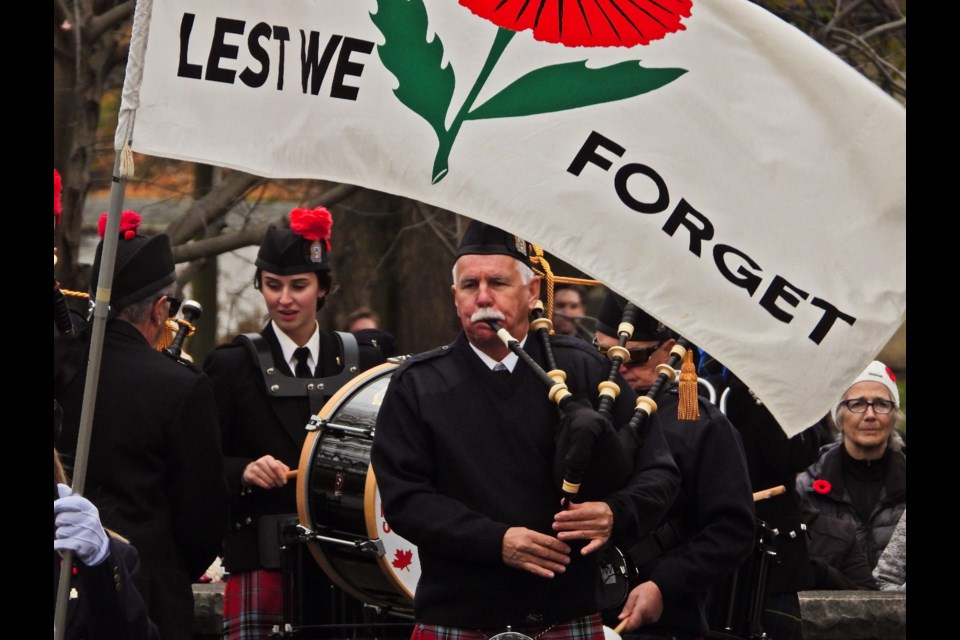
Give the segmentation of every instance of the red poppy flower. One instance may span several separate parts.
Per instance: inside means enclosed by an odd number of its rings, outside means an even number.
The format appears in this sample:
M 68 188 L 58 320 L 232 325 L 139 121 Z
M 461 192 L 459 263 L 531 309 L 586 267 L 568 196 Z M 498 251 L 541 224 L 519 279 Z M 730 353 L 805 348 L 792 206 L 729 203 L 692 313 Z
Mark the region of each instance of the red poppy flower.
M 136 236 L 142 217 L 134 211 L 122 211 L 119 232 L 121 238 L 129 240 Z M 103 213 L 98 222 L 98 233 L 101 238 L 104 237 L 106 228 L 108 213 Z
M 307 240 L 314 241 L 324 240 L 329 251 L 330 249 L 329 239 L 333 222 L 331 213 L 324 207 L 320 206 L 311 210 L 304 208 L 296 208 L 290 212 L 290 229 Z
M 827 480 L 819 479 L 814 481 L 813 486 L 814 491 L 822 495 L 829 494 L 832 488 L 831 484 Z
M 568 0 L 460 0 L 461 4 L 477 15 L 503 28 L 515 31 L 532 30 L 535 40 L 562 44 L 569 47 L 580 46 L 594 47 L 603 46 L 632 47 L 663 38 L 666 34 L 686 29 L 680 19 L 691 15 L 692 0 L 579 0 L 575 3 Z
M 896 377 L 892 370 L 887 366 L 886 368 L 885 366 L 886 372 L 891 381 L 896 382 Z

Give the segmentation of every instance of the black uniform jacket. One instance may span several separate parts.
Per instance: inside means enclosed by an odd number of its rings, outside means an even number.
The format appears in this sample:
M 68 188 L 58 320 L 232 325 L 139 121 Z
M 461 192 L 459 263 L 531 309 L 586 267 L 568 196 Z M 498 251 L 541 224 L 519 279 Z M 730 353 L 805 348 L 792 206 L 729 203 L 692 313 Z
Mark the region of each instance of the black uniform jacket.
M 81 562 L 76 561 L 67 608 L 64 637 L 68 640 L 160 640 L 160 635 L 156 626 L 148 616 L 144 602 L 132 581 L 139 569 L 139 557 L 135 548 L 119 540 L 110 538 L 110 555 L 99 565 L 89 568 Z M 62 558 L 59 553 L 54 552 L 54 610 L 58 591 Z
M 660 588 L 664 601 L 664 613 L 656 625 L 641 628 L 641 632 L 655 628 L 685 636 L 701 636 L 707 632 L 705 605 L 707 593 L 744 562 L 754 547 L 755 520 L 751 486 L 740 435 L 718 409 L 699 397 L 700 420 L 677 420 L 678 397 L 675 385 L 662 393 L 653 419 L 659 423 L 681 474 L 681 489 L 665 520 L 673 530 L 662 530 L 658 533 L 672 548 L 637 567 L 638 579 L 631 584 L 652 580 Z
M 305 427 L 312 416 L 307 397 L 273 397 L 268 394 L 260 368 L 246 347 L 236 341 L 219 346 L 208 355 L 204 363 L 204 370 L 212 381 L 219 413 L 226 477 L 230 493 L 230 526 L 225 542 L 224 566 L 230 572 L 241 572 L 262 568 L 259 555 L 259 518 L 265 515 L 293 514 L 297 512 L 297 482 L 291 480 L 283 489 L 267 490 L 244 486 L 242 482 L 243 471 L 250 462 L 269 454 L 296 470 L 307 433 Z M 317 377 L 328 377 L 340 373 L 344 365 L 339 339 L 335 335 L 321 332 Z M 294 376 L 286 363 L 272 325 L 268 324 L 261 333 L 270 348 L 275 366 L 282 375 Z M 358 340 L 360 369 L 364 370 L 385 361 L 380 351 L 370 343 Z M 337 388 L 331 387 L 324 391 L 331 396 Z
M 96 406 L 92 425 L 85 496 L 97 506 L 103 525 L 127 537 L 140 553 L 142 567 L 136 583 L 164 637 L 190 637 L 193 610 L 191 583 L 200 577 L 220 551 L 227 520 L 227 496 L 214 399 L 209 379 L 191 366 L 153 349 L 136 327 L 119 319 L 108 321 L 105 332 Z M 66 467 L 73 469 L 86 373 L 89 331 L 76 338 L 64 336 L 55 339 L 55 396 L 63 408 L 63 429 L 57 445 Z
M 758 402 L 739 378 L 731 382 L 726 415 L 741 434 L 748 465 L 753 492 L 783 485 L 786 489 L 785 493 L 756 502 L 757 517 L 779 533 L 774 540 L 778 561 L 772 565 L 768 580 L 769 592 L 773 594 L 790 593 L 813 588 L 813 577 L 800 512 L 800 497 L 795 487 L 795 477 L 818 457 L 821 426 L 817 424 L 789 438 L 767 408 Z
M 422 570 L 413 606 L 418 621 L 469 628 L 493 628 L 509 624 L 516 630 L 573 619 L 599 610 L 599 554 L 581 556 L 575 543 L 566 571 L 549 580 L 506 565 L 502 558 L 502 541 L 508 527 L 521 526 L 553 536 L 553 516 L 560 510 L 561 492 L 553 470 L 559 419 L 556 406 L 547 399 L 546 386 L 522 360 L 504 381 L 478 358 L 462 333 L 454 343 L 412 358 L 396 369 L 379 412 L 371 455 L 387 519 L 394 530 L 418 547 Z M 621 489 L 603 499 L 614 513 L 614 535 L 642 536 L 664 515 L 679 486 L 679 475 L 657 425 L 643 430 L 643 445 L 633 450 L 634 474 Z M 611 365 L 583 340 L 554 335 L 551 339 L 557 366 L 567 373 L 567 384 L 575 396 L 596 402 L 598 382 L 607 379 Z M 614 405 L 615 426 L 622 429 L 632 413 L 634 393 L 625 387 Z M 523 347 L 542 367 L 545 360 L 538 340 L 532 335 Z

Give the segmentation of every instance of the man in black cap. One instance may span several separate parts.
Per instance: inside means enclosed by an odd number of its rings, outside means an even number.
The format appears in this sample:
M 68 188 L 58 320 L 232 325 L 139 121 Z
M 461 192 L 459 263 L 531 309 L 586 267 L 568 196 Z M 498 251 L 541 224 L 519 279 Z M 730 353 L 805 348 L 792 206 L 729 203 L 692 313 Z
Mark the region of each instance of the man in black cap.
M 332 284 L 329 258 L 332 217 L 324 207 L 311 210 L 299 208 L 290 213 L 290 229 L 270 225 L 263 238 L 257 257 L 254 285 L 263 296 L 271 320 L 259 334 L 244 334 L 210 352 L 203 367 L 212 380 L 218 404 L 227 480 L 230 490 L 231 524 L 224 546 L 224 568 L 229 572 L 224 601 L 224 639 L 267 638 L 274 625 L 301 623 L 320 624 L 359 622 L 339 619 L 330 604 L 332 585 L 313 560 L 299 564 L 298 582 L 305 592 L 295 594 L 310 605 L 299 620 L 284 620 L 280 547 L 282 527 L 297 520 L 297 484 L 286 475 L 297 467 L 307 434 L 305 427 L 330 396 L 362 371 L 385 361 L 377 347 L 350 334 L 320 332 L 316 317 Z M 348 600 L 352 616 L 357 602 Z
M 564 506 L 555 460 L 565 458 L 556 445 L 559 427 L 614 429 L 591 405 L 600 382 L 607 379 L 610 365 L 586 342 L 564 336 L 551 336 L 552 351 L 576 403 L 560 417 L 535 369 L 505 346 L 487 320 L 498 322 L 542 368 L 547 361 L 542 343 L 529 332 L 529 314 L 539 297 L 540 281 L 530 268 L 526 241 L 474 220 L 463 237 L 454 267 L 452 293 L 463 331 L 453 343 L 408 359 L 395 371 L 379 412 L 371 456 L 386 518 L 392 529 L 417 546 L 422 570 L 415 596 L 416 639 L 481 640 L 505 631 L 541 640 L 601 640 L 603 635 L 599 612 L 600 569 L 596 551 L 614 535 L 643 536 L 671 503 L 678 484 L 677 472 L 657 426 L 642 432 L 643 446 L 630 450 L 624 481 L 611 493 Z M 635 444 L 636 433 L 622 431 L 632 412 L 632 392 L 627 388 L 613 407 L 613 422 L 624 442 Z M 579 495 L 589 490 L 589 469 Z M 607 460 L 592 460 L 602 470 Z
M 754 545 L 755 523 L 750 483 L 739 433 L 713 405 L 698 396 L 699 419 L 678 420 L 678 392 L 675 384 L 664 391 L 656 401 L 658 408 L 651 420 L 661 427 L 682 476 L 681 491 L 669 512 L 651 535 L 629 541 L 626 551 L 637 573 L 631 580 L 633 587 L 619 617 L 628 619 L 627 630 L 640 629 L 629 638 L 670 638 L 685 640 L 702 637 L 708 630 L 705 608 L 708 592 L 744 562 Z M 638 308 L 633 334 L 626 344 L 630 360 L 621 365 L 620 372 L 638 394 L 646 394 L 657 379 L 657 367 L 667 363 L 676 341 L 666 327 Z M 626 303 L 624 298 L 610 292 L 604 300 L 596 326 L 596 346 L 603 352 L 619 343 L 617 336 Z
M 135 582 L 165 640 L 191 637 L 194 604 L 191 585 L 218 556 L 227 521 L 227 498 L 213 393 L 207 376 L 155 349 L 168 317 L 176 312 L 174 260 L 167 235 L 151 237 L 138 234 L 139 215 L 124 211 L 100 366 L 97 399 L 92 424 L 85 494 L 98 508 L 105 526 L 128 538 L 140 553 L 142 567 Z M 56 445 L 69 469 L 74 466 L 92 324 L 79 337 L 61 336 L 55 339 L 55 397 L 64 408 L 63 431 Z M 103 241 L 97 251 L 90 282 L 98 284 Z

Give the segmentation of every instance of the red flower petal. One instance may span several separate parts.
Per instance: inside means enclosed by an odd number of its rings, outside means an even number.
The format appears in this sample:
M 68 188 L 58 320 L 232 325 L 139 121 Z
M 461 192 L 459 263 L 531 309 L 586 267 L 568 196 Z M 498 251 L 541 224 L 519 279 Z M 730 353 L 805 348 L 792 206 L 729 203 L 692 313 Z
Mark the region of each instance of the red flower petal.
M 896 382 L 896 377 L 892 370 L 888 367 L 886 367 L 886 372 L 889 377 L 891 381 Z
M 477 15 L 499 26 L 513 31 L 532 30 L 535 40 L 562 44 L 569 47 L 578 46 L 596 47 L 603 46 L 632 47 L 663 38 L 666 34 L 686 29 L 680 19 L 691 15 L 692 0 L 460 0 L 461 4 Z

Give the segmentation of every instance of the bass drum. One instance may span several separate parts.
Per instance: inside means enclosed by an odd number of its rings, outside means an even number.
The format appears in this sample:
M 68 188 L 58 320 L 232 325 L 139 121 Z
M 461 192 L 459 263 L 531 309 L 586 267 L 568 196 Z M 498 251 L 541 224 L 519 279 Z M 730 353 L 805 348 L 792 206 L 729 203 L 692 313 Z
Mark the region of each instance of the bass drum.
M 315 560 L 334 583 L 346 593 L 362 602 L 404 611 L 412 611 L 413 597 L 420 574 L 419 556 L 416 547 L 393 532 L 383 515 L 380 497 L 370 459 L 377 415 L 396 363 L 387 362 L 358 375 L 335 393 L 312 420 L 318 427 L 308 434 L 301 454 L 297 476 L 297 498 L 300 523 L 315 534 L 307 544 Z

